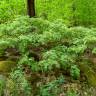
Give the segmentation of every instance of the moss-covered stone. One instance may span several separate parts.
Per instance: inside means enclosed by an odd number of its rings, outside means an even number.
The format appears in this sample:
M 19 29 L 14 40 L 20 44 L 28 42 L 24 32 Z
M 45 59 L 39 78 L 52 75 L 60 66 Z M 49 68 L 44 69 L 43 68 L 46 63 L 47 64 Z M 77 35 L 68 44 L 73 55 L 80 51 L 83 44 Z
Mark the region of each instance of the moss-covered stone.
M 93 86 L 96 86 L 96 72 L 87 64 L 79 64 L 81 72 L 82 71 L 83 72 L 87 79 L 89 84 Z
M 10 72 L 16 65 L 16 63 L 12 61 L 0 61 L 0 70 L 1 74 L 3 72 Z

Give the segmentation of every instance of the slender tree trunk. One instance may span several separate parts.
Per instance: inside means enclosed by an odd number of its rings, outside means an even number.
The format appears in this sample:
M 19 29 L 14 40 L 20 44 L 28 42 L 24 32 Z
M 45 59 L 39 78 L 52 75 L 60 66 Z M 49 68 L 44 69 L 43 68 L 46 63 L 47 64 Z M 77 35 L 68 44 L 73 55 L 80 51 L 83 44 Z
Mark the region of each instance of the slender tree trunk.
M 27 0 L 27 4 L 28 14 L 30 17 L 34 17 L 35 15 L 35 0 Z

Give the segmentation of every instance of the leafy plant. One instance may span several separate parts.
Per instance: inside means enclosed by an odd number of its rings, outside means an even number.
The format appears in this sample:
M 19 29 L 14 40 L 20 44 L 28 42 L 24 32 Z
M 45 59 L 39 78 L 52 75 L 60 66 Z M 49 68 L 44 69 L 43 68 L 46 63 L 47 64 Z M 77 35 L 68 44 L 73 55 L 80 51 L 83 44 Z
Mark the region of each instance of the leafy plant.
M 76 92 L 77 91 L 71 90 L 67 92 L 67 96 L 78 96 Z
M 58 96 L 59 92 L 60 92 L 59 87 L 59 85 L 64 83 L 64 78 L 65 77 L 61 76 L 56 79 L 58 80 L 54 80 L 45 85 L 41 86 L 40 89 L 40 96 Z
M 74 78 L 72 79 L 76 79 L 80 77 L 80 69 L 77 69 L 79 68 L 75 65 L 73 65 L 72 67 L 71 65 L 70 75 Z
M 31 88 L 24 76 L 21 70 L 20 69 L 18 70 L 13 71 L 10 75 L 10 78 L 7 82 L 7 89 L 9 92 L 8 91 L 9 95 L 16 96 L 22 95 L 23 96 L 31 96 Z

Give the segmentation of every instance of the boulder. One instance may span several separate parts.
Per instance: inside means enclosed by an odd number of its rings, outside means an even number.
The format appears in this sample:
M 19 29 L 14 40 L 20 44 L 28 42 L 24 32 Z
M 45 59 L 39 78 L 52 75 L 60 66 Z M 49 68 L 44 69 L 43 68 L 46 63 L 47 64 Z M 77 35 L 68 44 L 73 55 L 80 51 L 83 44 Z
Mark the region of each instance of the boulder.
M 16 68 L 16 63 L 12 61 L 0 61 L 0 73 L 4 72 L 2 73 L 10 72 L 15 66 Z
M 82 73 L 83 71 L 83 73 L 86 77 L 89 84 L 90 85 L 95 86 L 96 88 L 96 73 L 92 67 L 90 67 L 90 65 L 85 63 L 81 64 L 83 63 L 79 64 L 79 66 Z

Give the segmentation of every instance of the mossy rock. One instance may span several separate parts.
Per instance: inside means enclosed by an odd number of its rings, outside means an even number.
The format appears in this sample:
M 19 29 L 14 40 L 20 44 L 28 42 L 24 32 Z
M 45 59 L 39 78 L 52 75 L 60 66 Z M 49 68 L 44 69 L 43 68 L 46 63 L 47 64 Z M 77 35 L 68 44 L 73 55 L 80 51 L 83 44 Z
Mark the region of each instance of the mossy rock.
M 96 72 L 88 65 L 90 64 L 79 64 L 80 68 L 80 69 L 84 74 L 86 77 L 89 84 L 93 86 L 96 86 Z
M 0 73 L 4 72 L 2 73 L 10 72 L 15 66 L 16 68 L 16 63 L 12 61 L 0 61 Z

